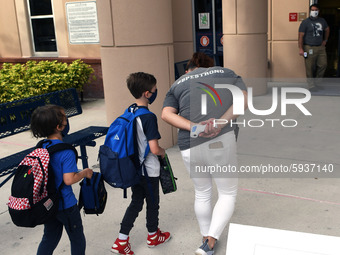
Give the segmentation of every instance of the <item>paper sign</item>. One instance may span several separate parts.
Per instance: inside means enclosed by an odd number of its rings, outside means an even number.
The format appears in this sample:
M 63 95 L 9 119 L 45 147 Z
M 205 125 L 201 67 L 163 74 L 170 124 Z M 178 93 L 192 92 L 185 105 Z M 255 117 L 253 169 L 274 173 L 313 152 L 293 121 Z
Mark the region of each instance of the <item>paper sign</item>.
M 300 12 L 298 15 L 298 20 L 301 21 L 302 21 L 307 18 L 307 13 L 305 12 Z
M 198 13 L 199 23 L 199 29 L 210 29 L 210 22 L 209 13 Z
M 69 40 L 71 44 L 84 44 L 99 43 L 99 35 L 97 15 L 96 2 L 94 1 L 89 1 L 85 2 L 72 2 L 66 3 L 66 9 L 67 21 L 69 36 Z

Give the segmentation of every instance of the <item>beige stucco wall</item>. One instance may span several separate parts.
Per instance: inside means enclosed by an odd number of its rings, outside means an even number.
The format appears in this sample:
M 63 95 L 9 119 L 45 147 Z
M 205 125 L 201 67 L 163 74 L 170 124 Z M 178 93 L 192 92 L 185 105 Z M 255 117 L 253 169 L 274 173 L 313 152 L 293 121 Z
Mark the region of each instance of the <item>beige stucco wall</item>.
M 22 57 L 33 57 L 34 55 L 32 48 L 32 41 L 27 8 L 27 2 L 23 0 L 1 0 L 0 17 L 0 37 L 1 41 L 0 48 L 0 56 L 13 58 Z M 100 58 L 100 44 L 87 44 L 71 45 L 68 40 L 67 23 L 65 9 L 65 2 L 77 2 L 74 0 L 65 0 L 57 1 L 53 1 L 53 5 L 55 28 L 57 42 L 58 54 L 59 57 L 81 58 Z
M 298 28 L 301 22 L 289 22 L 289 13 L 294 12 L 306 12 L 308 17 L 309 0 L 302 0 L 298 1 L 292 0 L 267 0 L 263 1 L 235 0 L 223 0 L 223 22 L 224 44 L 224 56 L 225 66 L 234 70 L 243 77 L 271 77 L 274 81 L 280 78 L 304 78 L 305 74 L 304 59 L 298 55 L 297 41 L 298 37 Z M 255 88 L 256 94 L 260 94 L 265 91 L 263 86 L 262 88 Z M 267 49 L 264 49 L 262 42 L 268 39 Z M 264 20 L 266 10 L 268 18 Z M 269 70 L 267 67 L 267 61 L 269 61 Z
M 150 106 L 150 110 L 154 112 L 158 117 L 158 122 L 159 128 L 162 138 L 160 141 L 161 146 L 168 147 L 172 146 L 174 142 L 173 131 L 171 127 L 160 119 L 160 115 L 163 101 L 166 93 L 174 80 L 174 59 L 172 21 L 172 8 L 170 0 L 141 0 L 137 2 L 125 1 L 112 1 L 104 0 L 97 3 L 99 17 L 100 33 L 100 39 L 102 43 L 101 52 L 107 120 L 109 124 L 125 110 L 135 100 L 130 94 L 126 86 L 126 78 L 130 73 L 142 71 L 153 74 L 157 78 L 158 96 L 155 102 Z
M 171 1 L 166 0 L 161 1 L 153 0 L 144 0 L 140 1 L 112 1 L 112 9 L 116 46 L 127 46 L 150 45 L 172 43 L 173 41 L 172 28 L 172 24 Z
M 225 0 L 222 2 L 223 14 L 223 38 L 224 42 L 223 46 L 224 54 L 224 66 L 233 70 L 238 74 L 245 78 L 262 78 L 267 77 L 267 60 L 268 62 L 267 52 L 268 8 L 267 10 L 268 0 L 259 0 L 255 1 L 245 0 Z M 253 83 L 246 85 L 253 87 L 254 95 L 258 95 L 265 94 L 267 90 L 266 83 Z
M 19 40 L 21 48 L 21 56 L 18 57 L 23 57 L 25 58 L 34 56 L 33 55 L 33 45 L 32 41 L 30 25 L 29 22 L 27 1 L 17 0 L 15 0 L 16 14 L 17 15 L 18 31 Z
M 271 67 L 272 71 L 272 80 L 275 81 L 285 80 L 286 81 L 293 82 L 293 78 L 294 79 L 300 80 L 301 78 L 305 78 L 305 66 L 303 57 L 298 55 L 297 42 L 295 41 L 277 41 L 272 43 L 272 47 L 271 51 L 272 55 Z M 291 54 L 295 52 L 297 54 Z
M 268 40 L 270 41 L 272 38 L 272 0 L 268 0 L 267 9 L 268 7 L 268 22 L 267 26 L 268 26 L 267 30 Z
M 193 53 L 193 34 L 192 13 L 192 9 L 191 0 L 172 0 L 172 10 L 173 30 L 174 52 L 174 58 L 175 62 L 177 62 L 185 60 L 190 59 Z
M 270 48 L 271 56 L 270 60 L 271 66 L 271 76 L 273 81 L 278 80 L 281 78 L 305 78 L 305 69 L 303 57 L 299 56 L 298 45 L 298 29 L 301 21 L 293 22 L 289 22 L 289 13 L 296 13 L 305 12 L 308 16 L 310 0 L 301 0 L 297 1 L 293 0 L 287 0 L 283 1 L 279 0 L 269 0 L 271 3 L 271 24 L 271 50 Z
M 225 66 L 233 69 L 242 76 L 253 76 L 254 71 L 258 77 L 265 73 L 274 80 L 278 78 L 300 78 L 305 76 L 303 58 L 298 55 L 297 42 L 297 33 L 300 22 L 289 22 L 289 12 L 304 12 L 308 14 L 309 0 L 259 0 L 255 1 L 245 0 L 223 0 L 223 14 L 224 52 Z M 191 0 L 174 0 L 160 1 L 146 0 L 137 2 L 118 0 L 101 0 L 96 3 L 102 8 L 98 19 L 102 20 L 100 29 L 102 34 L 101 41 L 102 46 L 128 47 L 143 45 L 158 45 L 172 43 L 175 62 L 190 58 L 193 51 L 192 11 Z M 30 29 L 27 13 L 27 2 L 23 0 L 2 0 L 0 11 L 0 57 L 33 57 Z M 58 51 L 58 57 L 85 58 L 100 58 L 100 44 L 70 45 L 68 37 L 65 4 L 69 2 L 75 2 L 84 0 L 54 0 L 53 4 Z M 265 40 L 266 33 L 268 40 L 267 49 L 254 50 L 254 46 Z M 251 59 L 256 59 L 257 66 L 253 68 Z M 267 59 L 270 64 L 270 69 L 266 69 Z M 268 19 L 264 18 L 267 9 Z M 267 56 L 262 52 L 267 51 Z M 267 26 L 268 32 L 264 31 Z M 256 42 L 252 40 L 260 40 Z
M 67 20 L 65 4 L 69 2 L 86 2 L 83 0 L 61 0 L 63 1 L 57 0 L 59 1 L 53 1 L 54 14 L 55 18 L 55 25 L 57 41 L 58 51 L 59 57 L 82 58 L 100 58 L 100 44 L 70 44 L 69 39 L 67 27 Z M 97 0 L 100 1 L 102 0 Z
M 21 50 L 18 30 L 17 17 L 15 6 L 15 0 L 1 0 L 0 17 L 0 57 L 21 57 Z

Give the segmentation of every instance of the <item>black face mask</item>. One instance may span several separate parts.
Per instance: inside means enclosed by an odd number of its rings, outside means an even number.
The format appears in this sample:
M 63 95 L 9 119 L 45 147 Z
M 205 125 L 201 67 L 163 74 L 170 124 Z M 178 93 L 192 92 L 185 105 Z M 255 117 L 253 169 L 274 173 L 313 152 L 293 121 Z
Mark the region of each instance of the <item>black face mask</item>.
M 157 90 L 156 88 L 155 92 L 149 92 L 152 93 L 152 96 L 149 98 L 148 99 L 150 105 L 153 103 L 157 96 Z
M 68 119 L 67 118 L 67 123 L 64 128 L 61 132 L 62 136 L 65 137 L 68 133 L 70 129 L 70 127 Z

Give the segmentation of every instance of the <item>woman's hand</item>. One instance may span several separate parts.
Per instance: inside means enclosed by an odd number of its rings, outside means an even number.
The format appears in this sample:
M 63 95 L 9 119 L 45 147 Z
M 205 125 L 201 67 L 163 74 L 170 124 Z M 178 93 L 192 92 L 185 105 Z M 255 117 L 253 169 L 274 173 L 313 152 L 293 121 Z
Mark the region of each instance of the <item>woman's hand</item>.
M 211 118 L 205 121 L 200 122 L 199 124 L 204 125 L 206 125 L 205 130 L 205 131 L 199 134 L 200 137 L 207 138 L 211 138 L 215 137 L 221 132 L 221 128 L 216 125 L 215 125 L 214 121 L 215 119 L 213 118 Z

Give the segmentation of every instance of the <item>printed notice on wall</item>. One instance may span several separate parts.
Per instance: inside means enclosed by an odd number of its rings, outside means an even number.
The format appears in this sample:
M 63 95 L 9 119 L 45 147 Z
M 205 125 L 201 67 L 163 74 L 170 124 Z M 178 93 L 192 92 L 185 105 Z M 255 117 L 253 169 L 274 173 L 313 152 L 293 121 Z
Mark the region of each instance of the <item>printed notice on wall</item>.
M 69 39 L 70 44 L 90 44 L 99 43 L 99 35 L 97 14 L 96 3 L 95 1 L 89 1 L 85 2 L 72 2 L 66 3 L 66 10 Z

